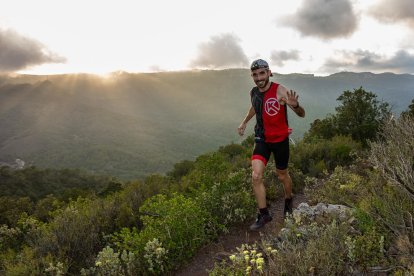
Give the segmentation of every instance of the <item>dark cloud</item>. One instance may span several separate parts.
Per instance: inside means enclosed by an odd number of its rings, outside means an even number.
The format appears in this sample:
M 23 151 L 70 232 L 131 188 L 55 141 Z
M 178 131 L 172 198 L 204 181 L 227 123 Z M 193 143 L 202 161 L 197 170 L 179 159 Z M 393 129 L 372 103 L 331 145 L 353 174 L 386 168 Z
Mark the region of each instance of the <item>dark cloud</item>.
M 220 35 L 211 37 L 210 41 L 203 43 L 199 45 L 199 54 L 197 58 L 190 63 L 191 67 L 200 67 L 214 69 L 234 67 L 244 67 L 248 65 L 248 59 L 244 52 L 239 44 L 240 40 L 235 36 L 231 34 L 224 34 Z
M 282 51 L 284 50 L 280 51 L 272 51 L 271 56 L 271 63 L 280 66 L 284 66 L 284 64 L 286 61 L 293 60 L 299 60 L 299 52 L 298 50 Z
M 370 14 L 379 20 L 387 23 L 392 22 L 401 22 L 408 23 L 409 25 L 414 27 L 414 2 L 411 0 L 382 0 L 381 2 L 374 6 L 370 10 Z
M 390 57 L 384 57 L 369 51 L 358 50 L 353 52 L 346 51 L 338 52 L 337 58 L 332 58 L 327 60 L 322 69 L 327 72 L 352 71 L 366 71 L 383 72 L 390 71 L 396 73 L 414 73 L 414 55 L 404 50 L 400 50 Z
M 21 70 L 31 66 L 39 65 L 45 63 L 60 63 L 65 62 L 65 59 L 54 54 L 49 51 L 39 42 L 33 39 L 23 36 L 12 30 L 6 30 L 0 29 L 0 72 L 11 72 Z
M 295 14 L 286 17 L 278 22 L 288 27 L 295 28 L 304 36 L 309 36 L 318 37 L 324 39 L 330 39 L 340 37 L 345 37 L 351 35 L 356 29 L 358 21 L 358 17 L 355 14 L 350 0 L 304 0 L 302 5 Z

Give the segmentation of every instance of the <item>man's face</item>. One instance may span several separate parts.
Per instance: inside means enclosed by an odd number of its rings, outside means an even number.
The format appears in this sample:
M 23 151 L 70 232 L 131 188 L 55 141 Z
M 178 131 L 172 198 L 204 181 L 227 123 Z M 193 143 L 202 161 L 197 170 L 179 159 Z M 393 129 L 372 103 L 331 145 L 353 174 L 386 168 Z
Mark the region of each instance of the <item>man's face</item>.
M 269 69 L 263 68 L 258 68 L 260 69 L 256 69 L 251 72 L 251 75 L 256 85 L 260 88 L 265 88 L 266 86 L 269 82 L 270 75 L 271 73 Z

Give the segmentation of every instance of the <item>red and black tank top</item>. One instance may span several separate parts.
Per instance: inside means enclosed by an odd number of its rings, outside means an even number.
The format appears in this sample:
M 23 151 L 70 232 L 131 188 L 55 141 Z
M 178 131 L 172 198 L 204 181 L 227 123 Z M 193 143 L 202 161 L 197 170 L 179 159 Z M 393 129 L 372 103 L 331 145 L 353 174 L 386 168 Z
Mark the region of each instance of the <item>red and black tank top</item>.
M 270 88 L 264 92 L 260 92 L 258 88 L 254 87 L 251 91 L 251 101 L 256 113 L 256 120 L 255 133 L 256 139 L 264 140 L 266 142 L 274 143 L 284 141 L 289 135 L 289 130 L 287 116 L 287 110 L 286 105 L 279 102 L 277 95 L 277 91 L 279 84 L 272 82 Z

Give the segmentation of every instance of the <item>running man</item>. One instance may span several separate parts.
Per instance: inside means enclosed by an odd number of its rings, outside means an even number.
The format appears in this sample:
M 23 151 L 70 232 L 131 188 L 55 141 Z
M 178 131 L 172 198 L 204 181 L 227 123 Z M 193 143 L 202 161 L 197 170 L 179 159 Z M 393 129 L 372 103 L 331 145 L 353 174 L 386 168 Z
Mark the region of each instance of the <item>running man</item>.
M 255 223 L 250 226 L 250 230 L 257 230 L 263 227 L 266 223 L 271 221 L 272 217 L 267 207 L 266 198 L 266 192 L 263 180 L 265 168 L 272 152 L 274 157 L 278 178 L 284 186 L 285 199 L 284 216 L 287 213 L 292 213 L 292 181 L 288 171 L 289 151 L 289 135 L 291 131 L 288 126 L 287 113 L 287 105 L 300 117 L 305 117 L 305 111 L 298 101 L 298 96 L 295 91 L 289 90 L 280 84 L 269 81 L 272 73 L 267 62 L 261 59 L 257 59 L 251 65 L 251 75 L 256 86 L 250 91 L 251 103 L 252 104 L 247 114 L 238 128 L 238 132 L 241 136 L 244 134 L 247 124 L 254 115 L 256 115 L 255 136 L 255 145 L 251 159 L 252 165 L 252 184 L 259 211 Z

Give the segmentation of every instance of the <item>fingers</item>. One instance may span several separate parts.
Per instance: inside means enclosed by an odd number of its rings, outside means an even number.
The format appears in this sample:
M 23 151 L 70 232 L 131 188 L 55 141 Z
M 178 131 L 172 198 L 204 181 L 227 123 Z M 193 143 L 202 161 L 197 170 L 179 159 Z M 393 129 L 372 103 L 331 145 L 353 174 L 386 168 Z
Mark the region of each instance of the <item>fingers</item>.
M 297 95 L 296 91 L 292 90 L 288 91 L 287 92 L 288 99 L 293 99 L 291 98 L 295 99 L 298 99 L 298 95 Z
M 243 126 L 239 126 L 237 130 L 238 130 L 238 134 L 241 136 L 245 135 L 244 134 L 244 132 L 246 127 L 244 124 Z

